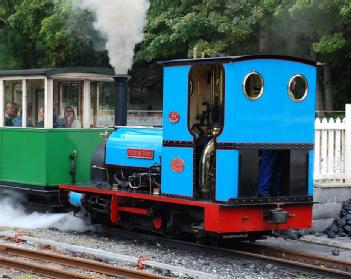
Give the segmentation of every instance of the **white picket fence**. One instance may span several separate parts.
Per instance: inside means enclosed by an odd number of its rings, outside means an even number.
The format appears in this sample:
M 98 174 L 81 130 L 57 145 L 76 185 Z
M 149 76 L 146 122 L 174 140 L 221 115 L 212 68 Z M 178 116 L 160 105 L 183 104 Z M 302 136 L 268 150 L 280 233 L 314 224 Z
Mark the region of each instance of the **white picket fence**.
M 345 106 L 345 118 L 343 119 L 338 118 L 334 119 L 332 118 L 328 119 L 324 118 L 323 119 L 317 118 L 315 122 L 315 149 L 314 172 L 314 178 L 315 182 L 320 183 L 336 182 L 337 183 L 351 183 L 351 104 Z

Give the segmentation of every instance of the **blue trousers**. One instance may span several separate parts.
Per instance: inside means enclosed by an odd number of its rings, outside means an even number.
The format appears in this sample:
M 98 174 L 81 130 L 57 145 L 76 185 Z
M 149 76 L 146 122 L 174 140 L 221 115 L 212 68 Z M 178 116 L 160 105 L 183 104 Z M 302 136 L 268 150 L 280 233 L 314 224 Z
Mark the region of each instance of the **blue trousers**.
M 278 163 L 278 151 L 274 150 L 262 150 L 261 155 L 259 167 L 259 179 L 258 192 L 258 196 L 272 195 L 276 196 L 281 194 L 280 191 L 280 167 Z

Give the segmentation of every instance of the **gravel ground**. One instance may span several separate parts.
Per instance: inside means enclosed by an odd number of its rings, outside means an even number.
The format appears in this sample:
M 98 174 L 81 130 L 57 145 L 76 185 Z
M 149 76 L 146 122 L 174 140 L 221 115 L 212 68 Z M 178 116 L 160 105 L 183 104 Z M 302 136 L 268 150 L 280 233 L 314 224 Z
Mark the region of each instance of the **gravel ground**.
M 35 275 L 30 275 L 10 269 L 0 267 L 0 278 L 9 279 L 41 279 L 44 277 L 40 277 Z
M 88 233 L 64 232 L 51 229 L 36 229 L 27 231 L 32 236 L 38 238 L 51 240 L 98 249 L 114 253 L 143 258 L 149 258 L 155 261 L 200 271 L 216 275 L 220 278 L 243 278 L 247 279 L 256 278 L 324 278 L 316 275 L 299 273 L 274 265 L 251 260 L 207 253 L 203 251 L 193 251 L 180 248 L 166 247 L 154 242 L 148 241 L 121 239 L 116 236 L 108 237 L 104 234 Z M 13 231 L 17 231 L 14 229 L 0 228 L 0 230 Z M 4 278 L 18 278 L 9 276 Z M 162 275 L 170 275 L 166 273 Z M 0 269 L 0 275 L 2 274 Z

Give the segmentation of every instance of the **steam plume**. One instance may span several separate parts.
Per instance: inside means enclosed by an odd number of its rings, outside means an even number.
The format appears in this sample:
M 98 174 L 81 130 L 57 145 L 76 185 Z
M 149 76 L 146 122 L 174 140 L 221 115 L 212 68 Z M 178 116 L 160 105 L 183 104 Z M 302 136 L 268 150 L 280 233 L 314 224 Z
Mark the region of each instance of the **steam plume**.
M 87 9 L 96 14 L 96 20 L 94 24 L 95 29 L 101 32 L 106 40 L 106 48 L 109 54 L 110 64 L 114 67 L 116 74 L 126 74 L 132 65 L 134 53 L 135 45 L 143 40 L 143 30 L 147 11 L 149 7 L 149 3 L 148 0 L 75 0 L 79 8 L 83 9 Z
M 55 214 L 33 212 L 28 214 L 21 204 L 23 198 L 21 195 L 8 192 L 0 192 L 0 226 L 5 227 L 13 228 L 34 229 L 41 229 L 54 228 L 63 231 L 73 231 L 80 232 L 91 231 L 96 230 L 94 226 L 86 224 L 82 219 L 76 217 L 69 213 Z

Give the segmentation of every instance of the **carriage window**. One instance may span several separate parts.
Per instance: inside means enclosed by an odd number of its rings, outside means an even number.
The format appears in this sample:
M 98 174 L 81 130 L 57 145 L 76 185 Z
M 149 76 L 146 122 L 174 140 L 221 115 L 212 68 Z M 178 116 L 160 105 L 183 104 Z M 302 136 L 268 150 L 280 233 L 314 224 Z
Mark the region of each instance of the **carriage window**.
M 290 79 L 289 84 L 288 90 L 289 96 L 293 101 L 297 102 L 301 101 L 305 99 L 307 95 L 308 87 L 307 81 L 304 76 L 303 76 L 299 74 L 295 75 Z
M 27 80 L 27 127 L 44 128 L 44 80 Z
M 91 112 L 90 127 L 106 127 L 114 125 L 115 109 L 114 104 L 115 106 L 114 83 L 112 82 L 91 82 Z
M 4 110 L 4 125 L 8 127 L 21 127 L 22 125 L 21 118 L 22 96 L 22 81 L 5 81 L 4 84 L 4 105 L 5 103 Z
M 82 116 L 83 86 L 83 81 L 54 81 L 54 92 L 53 115 L 53 128 L 82 128 Z
M 245 77 L 243 85 L 243 88 L 245 96 L 249 98 L 251 100 L 255 100 L 261 97 L 263 93 L 264 87 L 263 79 L 261 75 L 259 73 L 255 72 L 251 72 Z

